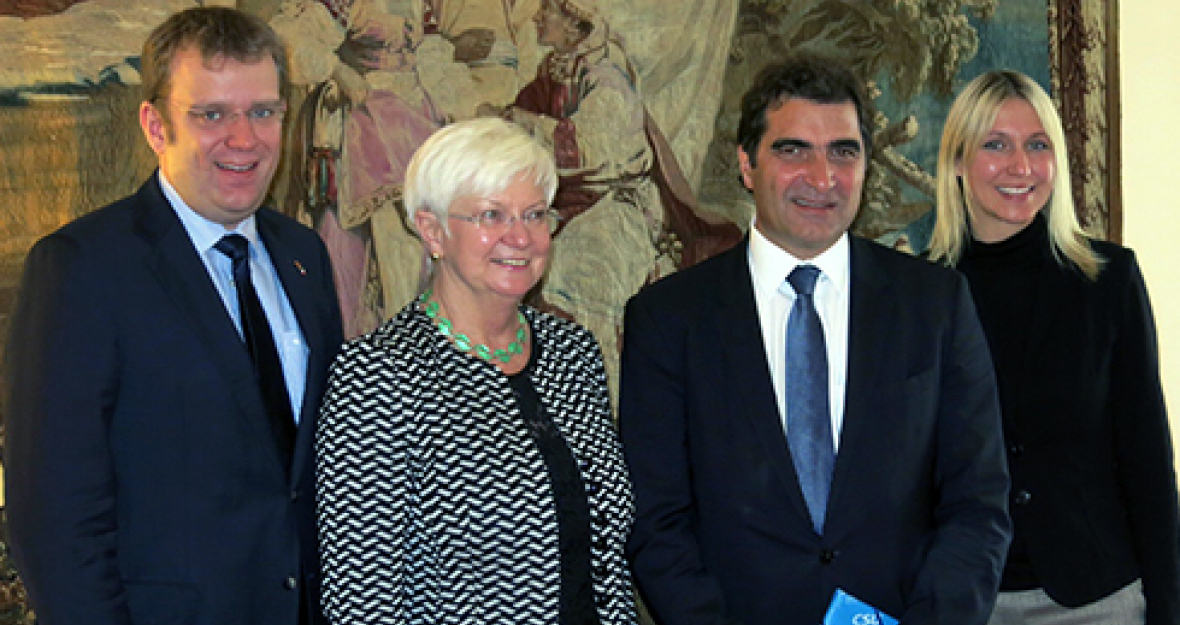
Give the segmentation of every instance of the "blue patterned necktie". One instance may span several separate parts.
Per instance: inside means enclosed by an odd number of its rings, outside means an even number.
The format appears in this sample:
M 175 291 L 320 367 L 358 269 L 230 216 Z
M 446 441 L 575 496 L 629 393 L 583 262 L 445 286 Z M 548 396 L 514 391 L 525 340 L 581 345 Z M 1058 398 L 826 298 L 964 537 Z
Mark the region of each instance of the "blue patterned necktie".
M 786 375 L 787 439 L 797 475 L 816 531 L 822 535 L 834 461 L 834 452 L 829 402 L 827 357 L 823 329 L 814 304 L 813 292 L 821 270 L 811 265 L 798 265 L 787 278 L 797 296 L 789 314 L 786 343 Z
M 285 466 L 290 469 L 296 435 L 295 423 L 281 363 L 270 326 L 252 281 L 249 265 L 249 240 L 240 234 L 228 234 L 213 246 L 232 260 L 232 267 L 239 305 L 239 313 L 245 342 L 252 360 L 272 431 Z

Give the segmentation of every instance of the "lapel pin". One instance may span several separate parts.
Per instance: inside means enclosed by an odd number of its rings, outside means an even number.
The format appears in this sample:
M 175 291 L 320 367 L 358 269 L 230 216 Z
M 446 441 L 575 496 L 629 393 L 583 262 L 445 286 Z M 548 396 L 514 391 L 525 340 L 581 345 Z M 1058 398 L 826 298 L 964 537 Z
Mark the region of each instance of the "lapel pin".
M 297 269 L 301 275 L 305 276 L 307 272 L 300 262 L 300 261 L 294 259 L 294 265 Z

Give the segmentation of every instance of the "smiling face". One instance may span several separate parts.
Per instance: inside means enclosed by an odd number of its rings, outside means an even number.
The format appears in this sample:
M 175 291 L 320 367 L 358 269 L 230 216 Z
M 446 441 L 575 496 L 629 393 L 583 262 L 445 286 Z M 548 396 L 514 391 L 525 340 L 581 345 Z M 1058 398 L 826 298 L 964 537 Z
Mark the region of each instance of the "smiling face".
M 460 197 L 454 200 L 448 210 L 449 234 L 435 213 L 420 210 L 416 217 L 416 225 L 431 253 L 441 256 L 436 265 L 435 288 L 440 294 L 446 293 L 450 302 L 459 298 L 475 304 L 496 302 L 516 306 L 524 296 L 541 278 L 546 268 L 551 241 L 548 224 L 543 221 L 526 225 L 521 217 L 527 211 L 547 208 L 545 192 L 531 178 L 522 175 L 517 177 L 501 191 L 485 197 Z M 461 219 L 475 216 L 492 209 L 500 210 L 517 219 L 505 226 L 488 227 Z
M 855 105 L 851 102 L 826 104 L 800 98 L 789 98 L 779 106 L 766 111 L 766 130 L 758 145 L 757 155 L 748 155 L 740 147 L 738 154 L 743 182 L 752 191 L 756 205 L 755 227 L 772 242 L 800 259 L 811 259 L 831 247 L 850 226 L 857 213 L 866 169 L 866 155 L 860 135 Z
M 182 198 L 193 210 L 210 220 L 232 228 L 251 215 L 262 203 L 278 163 L 282 130 L 280 119 L 253 119 L 243 113 L 253 110 L 279 110 L 282 104 L 277 68 L 269 56 L 252 63 L 243 63 L 228 57 L 214 57 L 208 65 L 196 49 L 190 47 L 177 53 L 171 64 L 169 94 L 153 103 L 144 102 L 140 109 L 141 127 L 158 159 L 161 172 Z M 226 113 L 227 121 L 212 125 L 200 117 L 217 111 Z M 167 107 L 166 118 L 157 107 Z
M 1051 195 L 1056 173 L 1056 165 L 1052 143 L 1033 107 L 1025 99 L 1014 97 L 1004 101 L 998 110 L 995 121 L 965 168 L 960 165 L 960 173 L 966 173 L 970 195 L 969 216 L 973 235 L 976 239 L 987 242 L 1004 240 L 1023 229 L 1047 203 Z

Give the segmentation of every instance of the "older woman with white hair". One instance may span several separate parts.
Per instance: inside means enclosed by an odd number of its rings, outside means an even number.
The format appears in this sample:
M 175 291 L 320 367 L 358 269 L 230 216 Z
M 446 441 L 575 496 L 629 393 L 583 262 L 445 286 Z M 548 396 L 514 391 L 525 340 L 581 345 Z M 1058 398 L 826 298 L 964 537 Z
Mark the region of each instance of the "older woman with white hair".
M 425 142 L 412 159 L 406 174 L 405 207 L 432 261 L 426 290 L 376 331 L 348 342 L 334 366 L 316 437 L 318 516 L 325 579 L 323 604 L 330 621 L 337 624 L 523 622 L 608 625 L 633 623 L 636 613 L 623 551 L 633 512 L 632 494 L 614 428 L 601 353 L 588 330 L 521 304 L 544 273 L 556 219 L 549 206 L 558 182 L 550 154 L 520 129 L 499 119 L 479 119 L 447 126 Z

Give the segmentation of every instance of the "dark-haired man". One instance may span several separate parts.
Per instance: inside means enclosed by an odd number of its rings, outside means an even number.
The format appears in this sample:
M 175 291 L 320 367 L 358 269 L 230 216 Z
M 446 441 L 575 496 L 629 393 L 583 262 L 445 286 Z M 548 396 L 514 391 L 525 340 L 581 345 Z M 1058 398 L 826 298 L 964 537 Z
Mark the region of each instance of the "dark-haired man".
M 834 61 L 800 56 L 764 69 L 744 99 L 738 136 L 740 173 L 757 206 L 749 238 L 732 250 L 648 287 L 629 302 L 626 312 L 620 414 L 622 436 L 636 491 L 637 517 L 630 548 L 640 593 L 660 625 L 739 623 L 746 625 L 820 624 L 838 589 L 908 625 L 982 625 L 990 612 L 1011 531 L 1006 511 L 1007 480 L 994 378 L 988 353 L 965 281 L 955 273 L 847 235 L 860 203 L 871 139 L 860 83 Z
M 324 623 L 318 600 L 318 556 L 315 544 L 312 443 L 315 418 L 328 367 L 341 342 L 341 322 L 326 251 L 313 231 L 261 207 L 279 158 L 286 79 L 283 46 L 264 21 L 233 9 L 199 8 L 177 13 L 152 32 L 144 47 L 141 127 L 158 160 L 159 170 L 133 195 L 81 218 L 39 241 L 29 254 L 6 355 L 8 390 L 6 473 L 12 552 L 41 625 L 133 625 L 141 623 L 183 623 L 195 625 Z

